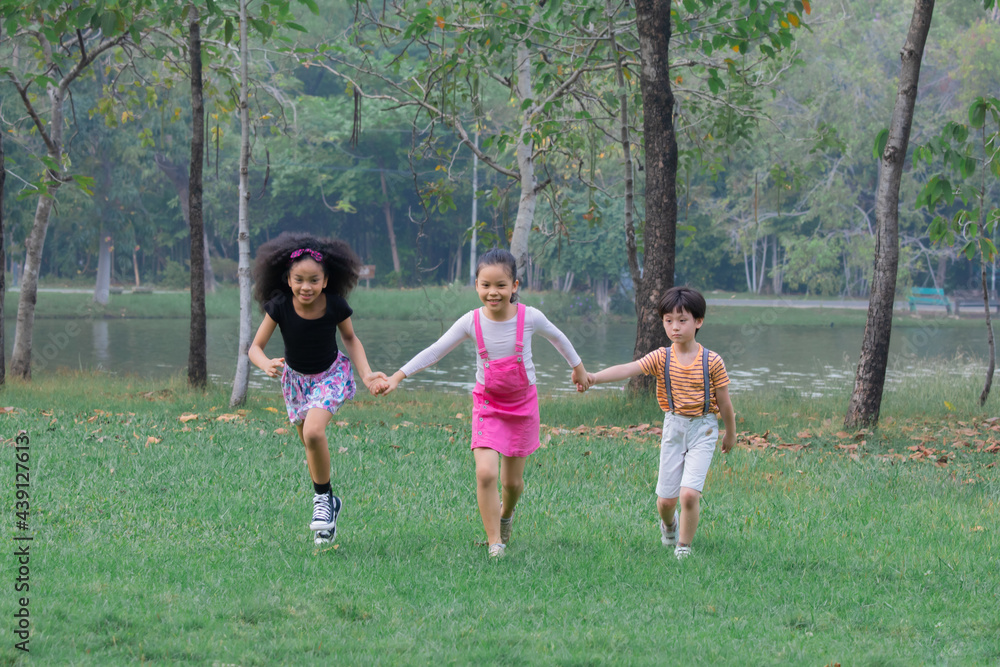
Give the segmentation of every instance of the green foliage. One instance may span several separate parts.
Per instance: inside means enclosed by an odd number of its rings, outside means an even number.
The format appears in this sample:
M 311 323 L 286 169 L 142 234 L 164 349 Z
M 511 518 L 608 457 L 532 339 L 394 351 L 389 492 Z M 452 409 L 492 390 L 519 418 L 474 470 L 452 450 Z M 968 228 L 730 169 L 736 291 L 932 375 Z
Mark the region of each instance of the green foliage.
M 946 124 L 938 137 L 915 151 L 914 159 L 931 163 L 935 157 L 941 160 L 947 170 L 957 174 L 961 181 L 955 187 L 943 173 L 933 175 L 927 182 L 917 199 L 917 206 L 927 208 L 932 214 L 939 208 L 954 208 L 957 199 L 963 204 L 949 218 L 944 215 L 936 215 L 928 227 L 931 241 L 952 245 L 961 242 L 960 252 L 970 260 L 979 255 L 987 263 L 992 262 L 997 250 L 993 240 L 995 231 L 1000 218 L 1000 207 L 988 208 L 985 179 L 988 172 L 1000 181 L 1000 99 L 980 97 L 968 109 L 968 126 L 952 122 Z M 971 180 L 978 169 L 980 177 L 978 186 Z M 993 122 L 988 128 L 987 119 Z
M 787 262 L 784 269 L 784 278 L 790 286 L 805 288 L 807 294 L 832 295 L 840 293 L 842 284 L 840 277 L 840 268 L 841 240 L 835 239 L 812 238 L 791 241 L 786 244 Z
M 190 269 L 178 262 L 168 260 L 159 281 L 160 286 L 171 289 L 181 289 L 190 285 Z

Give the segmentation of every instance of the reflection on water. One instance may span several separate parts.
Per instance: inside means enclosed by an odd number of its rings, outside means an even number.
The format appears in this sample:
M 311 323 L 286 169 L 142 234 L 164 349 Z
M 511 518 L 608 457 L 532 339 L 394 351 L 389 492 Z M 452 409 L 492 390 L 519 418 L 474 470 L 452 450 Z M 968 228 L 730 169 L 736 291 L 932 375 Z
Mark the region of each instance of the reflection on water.
M 699 335 L 699 341 L 724 357 L 736 393 L 768 386 L 788 388 L 810 397 L 848 390 L 853 382 L 863 331 L 863 327 L 774 326 L 758 323 L 737 326 L 708 324 Z M 187 320 L 64 320 L 38 319 L 35 323 L 33 373 L 44 373 L 57 368 L 94 369 L 109 373 L 162 377 L 186 372 L 189 327 Z M 941 328 L 929 319 L 922 328 L 896 327 L 893 332 L 887 381 L 891 383 L 903 377 L 938 374 L 943 363 L 929 370 L 923 360 L 952 360 L 958 355 L 974 359 L 986 358 L 987 344 L 981 328 Z M 443 333 L 452 322 L 388 321 L 357 319 L 353 322 L 373 368 L 390 374 Z M 568 335 L 590 371 L 631 360 L 635 333 L 635 324 L 578 322 L 558 325 Z M 410 377 L 403 387 L 432 387 L 459 392 L 470 392 L 474 382 L 475 345 L 467 340 L 437 365 Z M 236 363 L 238 322 L 234 319 L 208 320 L 208 371 L 214 382 L 231 383 Z M 573 392 L 568 364 L 548 342 L 540 338 L 533 343 L 538 386 L 542 393 Z M 251 386 L 278 389 L 278 383 L 252 366 Z M 268 344 L 267 354 L 280 357 L 283 352 L 279 333 Z M 13 342 L 14 321 L 7 318 L 8 360 Z M 955 373 L 968 372 L 968 364 L 952 364 Z

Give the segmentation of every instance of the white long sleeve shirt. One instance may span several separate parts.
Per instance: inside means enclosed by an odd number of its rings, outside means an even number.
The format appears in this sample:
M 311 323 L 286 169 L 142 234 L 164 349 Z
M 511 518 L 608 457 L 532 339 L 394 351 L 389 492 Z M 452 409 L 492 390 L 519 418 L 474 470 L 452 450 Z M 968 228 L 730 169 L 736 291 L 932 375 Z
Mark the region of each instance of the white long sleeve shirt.
M 569 339 L 536 308 L 528 306 L 525 313 L 522 358 L 530 384 L 535 384 L 536 379 L 532 356 L 532 337 L 536 332 L 550 341 L 571 367 L 577 366 L 582 361 Z M 455 322 L 437 341 L 417 354 L 400 369 L 408 377 L 419 371 L 435 364 L 466 339 L 475 340 L 473 311 L 469 311 Z M 517 316 L 502 322 L 496 322 L 488 318 L 480 308 L 480 324 L 486 349 L 491 360 L 513 355 L 515 351 Z M 476 352 L 476 381 L 484 384 L 484 361 Z

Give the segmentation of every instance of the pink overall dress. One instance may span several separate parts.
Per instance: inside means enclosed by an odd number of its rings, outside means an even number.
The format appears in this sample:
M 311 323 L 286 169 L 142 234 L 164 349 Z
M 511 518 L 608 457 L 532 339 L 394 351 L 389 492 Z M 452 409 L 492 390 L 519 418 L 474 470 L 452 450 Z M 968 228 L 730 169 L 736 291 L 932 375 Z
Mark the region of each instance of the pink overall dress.
M 539 447 L 539 433 L 540 423 L 536 387 L 529 382 L 522 356 L 526 306 L 518 303 L 517 314 L 515 355 L 491 360 L 485 347 L 480 321 L 480 312 L 477 308 L 473 315 L 478 351 L 484 363 L 484 385 L 477 382 L 473 392 L 473 416 L 471 448 L 488 448 L 508 457 L 526 457 Z

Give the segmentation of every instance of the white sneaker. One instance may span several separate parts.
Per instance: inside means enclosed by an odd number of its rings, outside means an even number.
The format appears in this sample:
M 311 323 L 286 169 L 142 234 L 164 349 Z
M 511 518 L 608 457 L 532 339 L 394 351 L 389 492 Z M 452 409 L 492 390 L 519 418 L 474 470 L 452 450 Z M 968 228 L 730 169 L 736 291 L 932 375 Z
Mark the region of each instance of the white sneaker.
M 692 551 L 690 546 L 677 546 L 675 549 L 675 556 L 679 561 L 687 558 L 692 555 Z
M 488 555 L 490 559 L 495 559 L 499 560 L 505 557 L 505 553 L 506 545 L 502 543 L 497 543 L 489 546 Z
M 661 533 L 661 541 L 664 546 L 671 546 L 676 545 L 678 541 L 679 519 L 679 512 L 675 509 L 672 526 L 668 527 L 662 519 L 660 523 Z
M 324 545 L 334 543 L 335 532 L 327 530 L 314 531 L 314 543 L 317 545 Z

